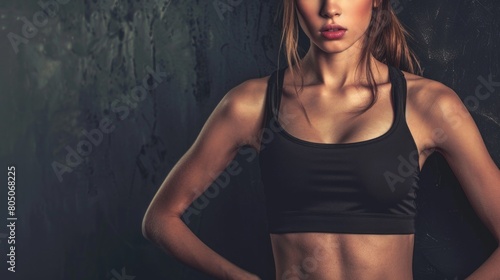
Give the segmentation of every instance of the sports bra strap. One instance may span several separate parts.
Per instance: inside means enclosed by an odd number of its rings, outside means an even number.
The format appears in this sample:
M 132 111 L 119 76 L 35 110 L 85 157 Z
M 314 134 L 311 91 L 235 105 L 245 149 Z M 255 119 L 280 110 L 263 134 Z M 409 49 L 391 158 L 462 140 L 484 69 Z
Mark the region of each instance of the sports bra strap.
M 395 104 L 397 104 L 397 111 L 398 117 L 402 117 L 403 121 L 405 118 L 407 89 L 406 80 L 402 71 L 395 67 L 390 65 L 388 65 L 389 71 L 393 78 L 394 76 L 393 82 L 393 86 L 396 93 L 400 93 L 400 95 L 396 94 L 395 93 L 394 99 L 395 97 Z

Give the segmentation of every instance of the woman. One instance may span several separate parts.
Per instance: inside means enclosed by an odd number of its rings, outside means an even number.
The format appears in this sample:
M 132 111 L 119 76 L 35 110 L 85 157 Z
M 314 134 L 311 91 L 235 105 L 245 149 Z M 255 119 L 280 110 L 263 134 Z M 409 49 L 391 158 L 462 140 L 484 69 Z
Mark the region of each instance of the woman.
M 156 194 L 144 217 L 143 234 L 183 262 L 219 279 L 259 279 L 256 275 L 239 268 L 209 248 L 196 237 L 180 219 L 184 211 L 213 181 L 213 174 L 220 174 L 242 146 L 249 145 L 258 151 L 263 181 L 266 193 L 269 228 L 276 267 L 276 279 L 412 279 L 412 258 L 414 237 L 415 195 L 420 170 L 427 157 L 435 150 L 444 156 L 458 178 L 474 209 L 499 241 L 500 233 L 500 172 L 488 153 L 475 123 L 455 92 L 442 84 L 411 73 L 417 71 L 418 63 L 405 43 L 405 32 L 392 11 L 388 0 L 284 0 L 284 29 L 288 66 L 264 78 L 248 80 L 227 93 L 206 122 L 194 144 L 173 168 Z M 466 279 L 500 279 L 500 250 L 496 249 L 486 262 Z M 310 48 L 301 60 L 297 54 L 297 21 L 310 40 Z

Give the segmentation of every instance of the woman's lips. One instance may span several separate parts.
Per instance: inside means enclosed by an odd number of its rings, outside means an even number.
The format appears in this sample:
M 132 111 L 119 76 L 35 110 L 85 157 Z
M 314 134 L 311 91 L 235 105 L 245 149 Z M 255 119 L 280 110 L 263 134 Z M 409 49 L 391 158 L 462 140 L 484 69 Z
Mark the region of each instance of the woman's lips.
M 322 36 L 327 39 L 332 40 L 336 40 L 341 39 L 344 35 L 347 29 L 340 25 L 336 24 L 327 24 L 322 27 L 320 31 Z
M 339 30 L 322 31 L 321 34 L 324 38 L 331 40 L 336 40 L 341 39 L 344 35 L 346 31 L 345 29 L 337 29 Z

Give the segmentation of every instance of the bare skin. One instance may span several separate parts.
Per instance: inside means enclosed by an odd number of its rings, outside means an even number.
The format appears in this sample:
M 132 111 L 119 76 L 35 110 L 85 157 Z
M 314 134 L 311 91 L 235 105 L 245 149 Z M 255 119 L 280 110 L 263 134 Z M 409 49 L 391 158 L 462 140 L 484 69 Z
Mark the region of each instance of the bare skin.
M 276 267 L 276 279 L 412 279 L 413 234 L 389 235 L 319 233 L 270 234 Z M 363 114 L 357 115 L 351 112 L 367 104 L 371 97 L 369 90 L 346 85 L 340 94 L 330 92 L 322 85 L 305 85 L 303 91 L 299 94 L 311 122 L 317 129 L 311 127 L 300 109 L 288 69 L 285 73 L 283 97 L 281 101 L 279 119 L 285 130 L 296 137 L 310 142 L 327 143 L 352 143 L 374 138 L 385 133 L 390 127 L 393 121 L 393 107 L 390 97 L 391 86 L 387 66 L 378 63 L 382 74 L 376 76 L 379 88 L 379 97 L 374 106 Z M 417 91 L 427 87 L 433 81 L 405 72 L 408 88 L 406 120 L 419 150 L 421 167 L 431 152 L 431 136 L 423 123 L 425 118 L 424 105 L 417 95 L 423 95 Z M 293 116 L 293 121 L 286 122 L 284 115 Z M 261 146 L 257 145 L 255 149 L 259 150 Z
M 412 279 L 412 262 L 414 234 L 398 235 L 347 234 L 327 233 L 287 233 L 287 234 L 270 234 L 276 267 L 276 279 Z M 326 90 L 324 85 L 305 85 L 299 96 L 306 109 L 311 125 L 307 121 L 299 106 L 288 69 L 285 73 L 283 93 L 278 119 L 286 131 L 296 137 L 310 142 L 329 143 L 352 143 L 374 138 L 385 133 L 390 127 L 393 121 L 393 109 L 390 98 L 390 86 L 387 67 L 376 60 L 375 79 L 379 88 L 379 99 L 372 108 L 360 115 L 353 117 L 352 111 L 367 104 L 371 95 L 367 89 L 358 89 L 347 85 L 337 93 Z M 406 122 L 418 148 L 420 170 L 430 154 L 436 150 L 448 158 L 444 143 L 451 141 L 444 137 L 446 131 L 466 126 L 460 123 L 459 119 L 468 119 L 470 116 L 462 110 L 460 101 L 453 91 L 441 83 L 403 71 L 407 84 Z M 492 181 L 498 182 L 498 170 L 484 148 L 484 142 L 478 140 L 475 144 L 483 150 L 480 163 L 482 169 L 494 173 L 486 175 Z M 498 250 L 480 270 L 485 275 L 494 275 L 493 263 L 500 260 Z M 434 104 L 441 98 L 454 99 L 455 105 Z M 267 78 L 254 81 L 264 87 Z M 467 128 L 475 136 L 478 132 L 472 126 Z M 494 233 L 497 224 L 487 222 Z M 458 175 L 462 184 L 466 186 L 466 179 Z M 284 115 L 293 116 L 293 121 L 287 121 Z M 494 190 L 491 194 L 498 199 L 498 191 Z M 254 145 L 255 150 L 260 150 L 260 145 Z M 469 279 L 480 279 L 473 275 Z M 455 166 L 456 175 L 460 173 Z M 490 270 L 483 269 L 489 265 Z
M 393 122 L 393 109 L 390 98 L 390 85 L 387 65 L 372 59 L 372 67 L 379 89 L 378 100 L 372 108 L 362 114 L 353 114 L 355 110 L 367 104 L 371 97 L 365 78 L 355 71 L 355 62 L 360 54 L 360 41 L 369 23 L 373 0 L 332 1 L 296 0 L 300 12 L 298 16 L 301 26 L 311 40 L 311 48 L 303 59 L 304 90 L 298 95 L 306 110 L 308 119 L 303 113 L 293 89 L 293 84 L 300 84 L 299 76 L 293 82 L 288 68 L 285 74 L 279 121 L 287 132 L 303 140 L 322 143 L 350 143 L 374 138 L 385 133 Z M 229 91 L 211 114 L 194 143 L 169 173 L 149 206 L 143 221 L 143 235 L 184 263 L 219 279 L 260 279 L 255 275 L 236 266 L 208 247 L 189 230 L 182 218 L 187 208 L 213 181 L 228 165 L 242 146 L 249 145 L 259 152 L 268 77 L 248 80 Z M 436 150 L 443 155 L 456 175 L 477 214 L 498 240 L 500 240 L 500 172 L 490 156 L 472 118 L 455 92 L 439 82 L 404 72 L 407 82 L 406 122 L 418 148 L 421 167 L 432 151 Z M 412 279 L 413 234 L 403 235 L 340 234 L 335 233 L 291 233 L 287 234 L 270 234 L 276 265 L 276 278 L 281 280 L 304 279 Z M 500 249 L 497 249 L 486 262 L 466 279 L 500 279 Z M 348 28 L 345 38 L 336 42 L 323 41 L 318 32 L 322 25 L 337 17 L 341 25 Z M 293 121 L 287 121 L 283 112 L 294 116 Z
M 272 234 L 271 238 L 275 261 L 276 271 L 276 279 L 329 279 L 378 279 L 382 280 L 389 279 L 412 279 L 412 265 L 413 235 L 386 235 L 382 236 L 362 234 L 307 233 L 290 233 L 280 235 Z
M 202 243 L 183 222 L 182 215 L 189 206 L 213 181 L 235 156 L 239 148 L 248 145 L 259 151 L 261 130 L 268 77 L 248 80 L 226 94 L 207 121 L 195 142 L 170 172 L 153 199 L 144 218 L 143 227 L 144 235 L 181 261 L 219 279 L 260 279 L 255 275 L 236 266 Z M 449 161 L 478 214 L 496 236 L 500 232 L 496 221 L 500 220 L 498 201 L 499 195 L 496 187 L 500 179 L 498 170 L 488 153 L 470 116 L 455 93 L 441 83 L 403 72 L 407 81 L 408 91 L 406 121 L 420 152 L 420 167 L 434 148 L 448 158 L 456 153 L 448 145 L 459 145 L 457 141 L 471 140 L 476 150 L 469 155 L 464 147 L 460 155 L 466 158 L 475 157 L 467 168 L 480 175 L 471 179 L 471 173 L 461 171 L 463 160 Z M 411 279 L 411 266 L 413 247 L 413 235 L 365 235 L 326 233 L 296 233 L 292 234 L 270 234 L 275 259 L 277 279 L 293 279 L 294 267 L 302 267 L 302 275 L 310 275 L 309 279 Z M 375 105 L 356 121 L 339 125 L 343 113 L 333 105 L 334 100 L 327 95 L 320 97 L 322 106 L 330 105 L 336 118 L 315 116 L 313 112 L 322 108 L 311 107 L 306 84 L 301 98 L 314 125 L 318 127 L 331 127 L 324 132 L 304 129 L 305 116 L 296 111 L 296 120 L 283 127 L 298 138 L 312 141 L 332 143 L 340 139 L 346 143 L 373 138 L 385 132 L 392 122 L 391 114 L 393 110 L 388 98 L 389 89 L 387 68 L 380 66 L 381 74 L 376 76 L 380 86 L 379 99 Z M 497 250 L 469 279 L 488 279 L 496 274 L 500 255 Z M 282 98 L 280 114 L 294 109 L 293 99 Z M 449 138 L 443 141 L 439 133 L 435 133 L 436 128 L 442 129 Z M 285 75 L 285 90 L 290 85 L 288 70 Z M 478 181 L 481 186 L 494 186 L 491 188 L 471 188 Z M 318 260 L 315 270 L 310 256 Z M 315 92 L 322 92 L 315 86 Z

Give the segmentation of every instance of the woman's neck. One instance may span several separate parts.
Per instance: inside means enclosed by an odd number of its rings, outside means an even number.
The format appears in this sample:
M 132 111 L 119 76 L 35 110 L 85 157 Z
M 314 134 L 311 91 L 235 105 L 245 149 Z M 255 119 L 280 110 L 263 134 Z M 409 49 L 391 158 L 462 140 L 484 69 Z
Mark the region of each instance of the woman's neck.
M 302 73 L 304 81 L 304 85 L 322 85 L 333 90 L 339 90 L 346 86 L 363 84 L 367 84 L 366 71 L 366 63 L 370 63 L 367 60 L 364 64 L 360 64 L 356 73 L 356 67 L 361 56 L 361 51 L 353 46 L 343 52 L 335 53 L 326 53 L 316 47 L 311 47 L 308 52 L 304 57 L 301 62 Z M 374 58 L 371 56 L 371 65 L 376 82 L 378 79 L 377 77 L 381 76 L 380 69 L 382 63 Z

